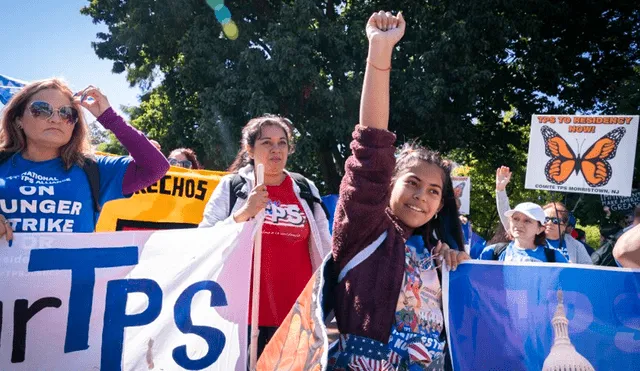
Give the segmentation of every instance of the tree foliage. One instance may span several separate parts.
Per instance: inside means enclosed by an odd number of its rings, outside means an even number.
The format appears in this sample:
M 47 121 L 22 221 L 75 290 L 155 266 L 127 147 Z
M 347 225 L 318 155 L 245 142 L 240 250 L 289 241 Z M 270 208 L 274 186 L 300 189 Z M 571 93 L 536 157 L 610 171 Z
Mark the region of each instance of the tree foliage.
M 298 133 L 297 153 L 290 158 L 290 167 L 314 179 L 324 193 L 336 192 L 349 151 L 350 133 L 358 118 L 359 99 L 367 48 L 363 25 L 370 14 L 380 9 L 402 10 L 408 23 L 407 33 L 398 47 L 393 60 L 390 128 L 403 140 L 415 138 L 473 167 L 473 219 L 487 232 L 496 219 L 492 183 L 496 167 L 505 164 L 515 171 L 511 194 L 513 202 L 528 199 L 557 199 L 563 196 L 523 190 L 530 116 L 535 113 L 613 113 L 637 114 L 640 109 L 640 49 L 640 11 L 635 0 L 576 1 L 520 0 L 351 1 L 329 0 L 243 0 L 226 3 L 240 32 L 236 40 L 226 39 L 213 11 L 203 0 L 93 0 L 81 12 L 108 26 L 109 33 L 100 33 L 94 47 L 98 56 L 114 61 L 113 72 L 126 72 L 130 83 L 149 89 L 140 106 L 131 109 L 132 122 L 168 149 L 178 146 L 193 147 L 209 168 L 224 169 L 237 152 L 241 127 L 252 117 L 268 112 L 282 114 L 293 121 Z M 579 207 L 586 207 L 584 219 L 594 223 L 601 216 L 591 197 L 584 196 Z

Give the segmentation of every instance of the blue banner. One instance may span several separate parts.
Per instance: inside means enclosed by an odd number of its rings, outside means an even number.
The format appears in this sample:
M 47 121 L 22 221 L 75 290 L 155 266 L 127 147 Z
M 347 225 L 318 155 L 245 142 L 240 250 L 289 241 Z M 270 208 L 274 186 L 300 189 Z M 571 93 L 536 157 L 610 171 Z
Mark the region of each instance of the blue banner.
M 4 75 L 0 75 L 0 102 L 5 105 L 7 104 L 9 100 L 20 88 L 26 84 L 26 82 L 18 80 L 8 77 Z
M 640 366 L 640 271 L 617 268 L 581 267 L 577 265 L 545 264 L 510 265 L 491 262 L 472 262 L 460 265 L 455 271 L 444 274 L 445 311 L 448 315 L 447 324 L 448 337 L 454 370 L 637 370 Z

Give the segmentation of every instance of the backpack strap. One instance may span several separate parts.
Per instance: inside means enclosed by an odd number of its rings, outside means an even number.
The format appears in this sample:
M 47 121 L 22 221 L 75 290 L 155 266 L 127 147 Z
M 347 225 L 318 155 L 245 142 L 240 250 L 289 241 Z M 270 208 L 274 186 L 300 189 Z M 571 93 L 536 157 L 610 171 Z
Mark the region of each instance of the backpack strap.
M 493 260 L 499 260 L 500 255 L 504 252 L 509 244 L 508 242 L 504 242 L 500 243 L 496 243 L 494 248 L 493 251 Z
M 318 203 L 322 208 L 328 220 L 330 215 L 328 210 L 320 198 L 315 197 L 312 192 L 310 185 L 305 177 L 298 173 L 290 172 L 289 174 L 293 180 L 298 186 L 300 189 L 300 196 L 308 205 L 310 209 L 314 212 L 314 203 Z M 246 180 L 240 175 L 236 173 L 233 176 L 231 180 L 229 196 L 229 207 L 227 215 L 231 215 L 233 209 L 238 198 L 247 199 L 248 194 L 242 190 L 243 186 L 246 184 Z
M 322 208 L 328 220 L 330 218 L 330 214 L 326 206 L 321 199 L 313 195 L 310 185 L 308 181 L 303 175 L 292 172 L 288 173 L 300 189 L 300 197 L 305 200 L 313 214 L 314 212 L 314 203 L 319 204 Z
M 101 207 L 99 202 L 100 190 L 100 174 L 98 165 L 96 161 L 92 158 L 86 157 L 82 168 L 86 175 L 87 176 L 90 187 L 94 210 L 96 212 L 101 212 Z
M 232 177 L 230 186 L 228 216 L 232 213 L 233 209 L 238 198 L 247 199 L 248 195 L 246 192 L 242 191 L 243 186 L 246 184 L 246 180 L 239 174 L 235 173 Z
M 550 248 L 544 247 L 544 251 L 547 262 L 551 263 L 555 263 L 556 261 L 556 259 L 555 250 Z

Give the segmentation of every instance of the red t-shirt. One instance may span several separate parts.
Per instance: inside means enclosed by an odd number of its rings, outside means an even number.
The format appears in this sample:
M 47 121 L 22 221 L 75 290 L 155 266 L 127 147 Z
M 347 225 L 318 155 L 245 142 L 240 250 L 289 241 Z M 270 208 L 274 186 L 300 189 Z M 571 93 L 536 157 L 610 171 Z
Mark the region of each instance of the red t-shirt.
M 312 267 L 309 249 L 310 227 L 305 213 L 294 191 L 292 179 L 287 176 L 279 186 L 267 186 L 269 197 L 269 202 L 265 212 L 265 219 L 262 230 L 261 272 L 260 279 L 259 325 L 276 327 L 281 324 L 312 275 Z M 251 323 L 251 300 L 250 298 L 249 313 L 249 323 Z

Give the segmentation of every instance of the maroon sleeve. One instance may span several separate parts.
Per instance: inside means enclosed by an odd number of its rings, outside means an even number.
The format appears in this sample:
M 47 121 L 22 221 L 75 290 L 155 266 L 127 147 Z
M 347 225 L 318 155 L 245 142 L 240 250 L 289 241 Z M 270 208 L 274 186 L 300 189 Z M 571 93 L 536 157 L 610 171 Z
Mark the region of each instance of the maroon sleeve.
M 148 140 L 144 134 L 130 125 L 110 107 L 98 117 L 98 121 L 107 129 L 113 132 L 116 137 L 133 158 L 124 175 L 122 187 L 124 195 L 133 193 L 154 183 L 166 174 L 170 166 L 168 161 L 160 151 Z
M 376 239 L 391 223 L 385 212 L 389 202 L 391 178 L 395 164 L 394 151 L 395 135 L 387 130 L 373 129 L 358 125 L 353 133 L 353 140 L 351 144 L 352 155 L 347 159 L 345 166 L 345 173 L 340 188 L 340 195 L 334 218 L 332 254 L 340 270 L 359 252 Z

